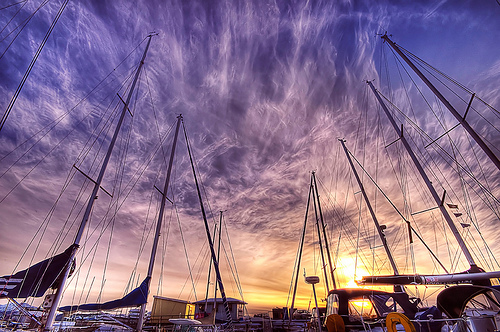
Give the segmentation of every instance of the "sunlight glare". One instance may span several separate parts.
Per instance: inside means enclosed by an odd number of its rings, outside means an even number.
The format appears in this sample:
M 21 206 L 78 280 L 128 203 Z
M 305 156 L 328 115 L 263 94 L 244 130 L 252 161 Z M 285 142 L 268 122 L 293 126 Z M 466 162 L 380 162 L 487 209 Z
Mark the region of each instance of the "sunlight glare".
M 364 276 L 369 275 L 368 271 L 362 267 L 358 266 L 356 268 L 356 260 L 352 257 L 340 257 L 338 261 L 337 270 L 340 285 L 341 284 L 348 288 L 358 288 L 360 287 L 356 284 L 356 280 L 360 280 Z

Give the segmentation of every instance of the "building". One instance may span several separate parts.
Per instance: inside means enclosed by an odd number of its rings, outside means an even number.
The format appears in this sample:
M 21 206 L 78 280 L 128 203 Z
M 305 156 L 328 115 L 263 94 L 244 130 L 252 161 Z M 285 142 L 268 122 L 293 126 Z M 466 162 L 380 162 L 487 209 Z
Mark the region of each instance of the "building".
M 155 325 L 162 324 L 166 324 L 170 318 L 194 318 L 194 305 L 190 302 L 177 299 L 169 298 L 158 296 L 154 296 L 153 304 L 150 319 L 150 324 Z
M 211 298 L 206 300 L 201 300 L 193 303 L 195 306 L 195 319 L 200 319 L 204 317 L 209 316 L 212 312 L 214 308 L 214 300 L 215 299 Z M 237 321 L 244 316 L 244 307 L 247 303 L 241 300 L 236 299 L 232 298 L 227 298 L 227 301 L 231 315 L 233 321 Z M 216 314 L 215 318 L 218 322 L 227 320 L 222 298 L 216 298 Z

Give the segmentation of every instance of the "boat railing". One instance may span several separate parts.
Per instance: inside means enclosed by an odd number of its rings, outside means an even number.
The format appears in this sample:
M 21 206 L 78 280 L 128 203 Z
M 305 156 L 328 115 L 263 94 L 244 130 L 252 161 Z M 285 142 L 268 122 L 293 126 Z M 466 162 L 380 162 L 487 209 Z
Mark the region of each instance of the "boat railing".
M 457 318 L 449 318 L 435 319 L 431 317 L 427 319 L 414 319 L 410 320 L 418 331 L 426 331 L 454 332 L 463 331 L 474 332 L 495 331 L 499 331 L 498 326 L 497 328 L 493 316 L 485 315 L 472 317 L 468 316 Z M 385 319 L 377 319 L 379 320 L 368 321 L 364 321 L 361 327 L 367 331 L 386 331 L 386 323 Z M 357 327 L 359 328 L 359 325 L 345 325 L 346 329 Z M 439 326 L 438 330 L 435 326 Z M 488 329 L 492 327 L 495 329 Z

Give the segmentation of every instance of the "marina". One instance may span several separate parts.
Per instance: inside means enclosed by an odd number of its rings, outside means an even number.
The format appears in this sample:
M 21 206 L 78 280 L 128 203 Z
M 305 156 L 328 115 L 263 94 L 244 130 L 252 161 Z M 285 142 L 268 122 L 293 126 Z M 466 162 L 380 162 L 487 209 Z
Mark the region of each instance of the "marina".
M 500 12 L 500 5 L 494 2 L 471 7 L 468 1 L 417 4 L 302 2 L 239 3 L 130 1 L 75 3 L 64 0 L 31 0 L 7 3 L 0 8 L 0 90 L 5 97 L 0 103 L 0 226 L 0 331 L 26 331 L 291 332 L 417 332 L 500 332 L 500 245 L 497 240 L 500 211 L 500 104 L 497 48 L 500 26 L 493 13 Z

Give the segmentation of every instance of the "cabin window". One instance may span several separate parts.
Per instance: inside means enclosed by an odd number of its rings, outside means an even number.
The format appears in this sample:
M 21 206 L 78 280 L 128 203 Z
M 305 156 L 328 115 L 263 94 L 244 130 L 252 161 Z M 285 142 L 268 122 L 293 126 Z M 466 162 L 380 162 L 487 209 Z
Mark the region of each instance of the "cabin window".
M 376 308 L 379 313 L 380 316 L 384 317 L 390 312 L 399 312 L 403 313 L 402 307 L 397 305 L 397 303 L 392 296 L 386 295 L 373 295 L 371 298 L 375 304 Z
M 327 299 L 327 316 L 331 315 L 332 314 L 338 314 L 339 306 L 339 299 L 338 294 L 330 294 Z
M 470 311 L 473 316 L 475 311 L 478 311 L 477 315 L 480 315 L 480 311 L 487 310 L 492 311 L 495 313 L 499 311 L 500 309 L 499 303 L 495 300 L 497 299 L 489 293 L 481 294 L 468 301 L 465 310 Z
M 371 301 L 367 298 L 362 297 L 364 298 L 350 299 L 348 303 L 349 315 L 349 319 L 352 321 L 357 321 L 362 320 L 373 319 L 377 317 L 375 309 Z

